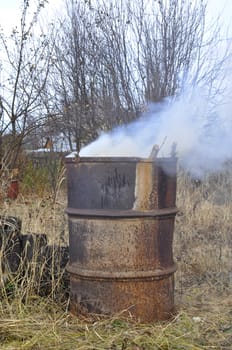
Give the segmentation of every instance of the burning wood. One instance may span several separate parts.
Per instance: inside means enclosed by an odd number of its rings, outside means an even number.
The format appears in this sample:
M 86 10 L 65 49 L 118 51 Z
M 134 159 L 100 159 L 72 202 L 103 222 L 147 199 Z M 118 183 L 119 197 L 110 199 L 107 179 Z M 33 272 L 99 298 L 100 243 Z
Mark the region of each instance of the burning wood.
M 155 144 L 153 147 L 151 152 L 149 156 L 149 159 L 155 159 L 157 156 L 160 149 L 159 145 Z
M 148 158 L 149 159 L 150 159 L 154 160 L 157 156 L 159 152 L 164 144 L 167 138 L 168 137 L 165 137 L 161 145 L 160 146 L 156 144 L 154 145 L 150 154 Z
M 176 157 L 177 155 L 177 144 L 175 141 L 172 145 L 171 152 L 170 156 L 171 154 L 171 157 Z

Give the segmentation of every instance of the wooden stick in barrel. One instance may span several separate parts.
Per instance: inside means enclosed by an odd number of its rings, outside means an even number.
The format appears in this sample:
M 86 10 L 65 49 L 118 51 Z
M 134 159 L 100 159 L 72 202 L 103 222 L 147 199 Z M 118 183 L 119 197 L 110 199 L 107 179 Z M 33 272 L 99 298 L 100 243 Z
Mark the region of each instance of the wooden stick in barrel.
M 154 145 L 151 152 L 149 156 L 149 159 L 153 159 L 157 158 L 157 156 L 160 150 L 164 144 L 167 138 L 168 137 L 165 137 L 161 145 L 162 146 L 160 146 L 156 144 Z
M 154 160 L 157 156 L 160 149 L 159 145 L 155 144 L 152 149 L 151 154 L 150 152 L 149 159 L 150 159 Z

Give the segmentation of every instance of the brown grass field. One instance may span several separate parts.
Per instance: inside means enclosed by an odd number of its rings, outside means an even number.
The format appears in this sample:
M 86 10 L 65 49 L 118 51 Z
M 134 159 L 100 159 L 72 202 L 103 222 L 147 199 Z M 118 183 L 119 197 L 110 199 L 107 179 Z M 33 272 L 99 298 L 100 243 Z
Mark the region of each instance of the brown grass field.
M 180 171 L 178 175 L 177 204 L 179 211 L 176 220 L 173 249 L 175 259 L 179 265 L 175 277 L 175 293 L 176 315 L 170 322 L 143 324 L 127 317 L 123 313 L 109 317 L 92 315 L 88 317 L 71 315 L 68 310 L 69 301 L 62 285 L 63 270 L 56 272 L 49 283 L 49 293 L 45 295 L 39 293 L 43 264 L 37 265 L 35 259 L 31 261 L 23 278 L 12 276 L 9 281 L 1 285 L 0 314 L 0 349 L 9 350 L 44 350 L 48 349 L 65 350 L 130 350 L 195 350 L 206 349 L 227 350 L 232 349 L 232 212 L 232 172 L 226 169 L 222 173 L 212 175 L 199 183 L 194 182 L 184 173 Z M 22 219 L 22 233 L 46 233 L 50 244 L 64 244 L 68 242 L 67 218 L 65 214 L 66 200 L 66 188 L 60 186 L 54 203 L 54 197 L 48 192 L 39 195 L 35 192 L 24 194 L 23 187 L 18 198 L 13 201 L 1 199 L 1 215 L 12 215 Z

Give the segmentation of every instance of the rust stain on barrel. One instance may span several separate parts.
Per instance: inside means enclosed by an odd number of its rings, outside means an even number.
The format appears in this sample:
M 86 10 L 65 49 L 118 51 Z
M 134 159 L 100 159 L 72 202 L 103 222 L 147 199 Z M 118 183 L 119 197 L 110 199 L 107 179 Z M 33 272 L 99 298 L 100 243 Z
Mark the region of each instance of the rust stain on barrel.
M 70 250 L 70 259 L 68 270 L 70 274 L 71 290 L 71 312 L 76 313 L 82 311 L 108 314 L 112 314 L 126 309 L 138 319 L 144 322 L 167 319 L 172 315 L 174 308 L 174 273 L 176 269 L 172 252 L 172 244 L 176 209 L 175 204 L 176 176 L 175 172 L 176 160 L 171 158 L 152 161 L 134 158 L 92 158 L 75 161 L 67 160 L 68 178 L 68 207 Z M 170 167 L 170 173 L 166 172 Z

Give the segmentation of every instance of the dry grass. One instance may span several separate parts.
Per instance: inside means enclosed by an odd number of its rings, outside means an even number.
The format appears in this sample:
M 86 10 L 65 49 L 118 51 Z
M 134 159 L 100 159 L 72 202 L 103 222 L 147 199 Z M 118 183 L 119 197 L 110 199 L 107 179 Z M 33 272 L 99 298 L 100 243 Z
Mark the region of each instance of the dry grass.
M 49 300 L 33 299 L 29 305 L 19 308 L 18 304 L 1 310 L 0 331 L 1 344 L 0 349 L 64 349 L 70 350 L 77 349 L 107 349 L 118 350 L 129 349 L 133 350 L 146 349 L 156 350 L 165 349 L 191 350 L 206 349 L 231 349 L 231 340 L 232 334 L 230 306 L 231 308 L 231 300 L 218 298 L 208 299 L 200 307 L 194 304 L 196 299 L 192 295 L 188 304 L 182 306 L 175 319 L 170 322 L 161 324 L 140 324 L 123 318 L 123 314 L 103 319 L 92 318 L 87 320 L 71 316 L 59 305 L 53 303 Z
M 60 191 L 58 200 L 54 203 L 52 196 L 48 193 L 42 197 L 35 195 L 24 196 L 20 194 L 16 201 L 5 200 L 3 203 L 0 203 L 1 215 L 6 216 L 10 215 L 18 217 L 22 220 L 22 233 L 38 233 L 40 234 L 45 233 L 51 243 L 54 242 L 58 244 L 60 240 L 67 244 L 68 244 L 68 230 L 65 212 L 66 204 L 66 195 L 65 190 Z
M 178 178 L 178 193 L 177 204 L 179 208 L 179 213 L 176 219 L 174 246 L 174 255 L 178 263 L 178 270 L 176 274 L 176 290 L 175 294 L 177 311 L 175 318 L 167 323 L 141 324 L 132 319 L 125 318 L 123 313 L 109 317 L 99 317 L 91 314 L 88 319 L 72 316 L 68 311 L 68 300 L 53 293 L 45 297 L 39 296 L 36 292 L 36 281 L 29 280 L 36 277 L 26 275 L 24 283 L 18 281 L 16 277 L 3 291 L 0 303 L 0 349 L 13 350 L 17 349 L 38 350 L 54 349 L 61 350 L 87 349 L 96 350 L 100 349 L 115 350 L 193 350 L 206 349 L 227 350 L 232 349 L 232 235 L 231 231 L 232 215 L 232 185 L 230 173 L 207 179 L 197 186 L 184 174 L 180 174 Z M 68 234 L 66 218 L 64 212 L 66 205 L 65 190 L 60 195 L 55 204 L 48 195 L 41 199 L 35 196 L 25 197 L 21 196 L 15 201 L 1 203 L 1 214 L 19 216 L 23 221 L 22 233 L 30 232 L 45 233 L 49 236 L 49 241 L 61 244 L 67 242 Z M 57 275 L 52 283 L 56 284 L 55 290 L 61 281 Z M 35 288 L 28 288 L 32 282 Z

